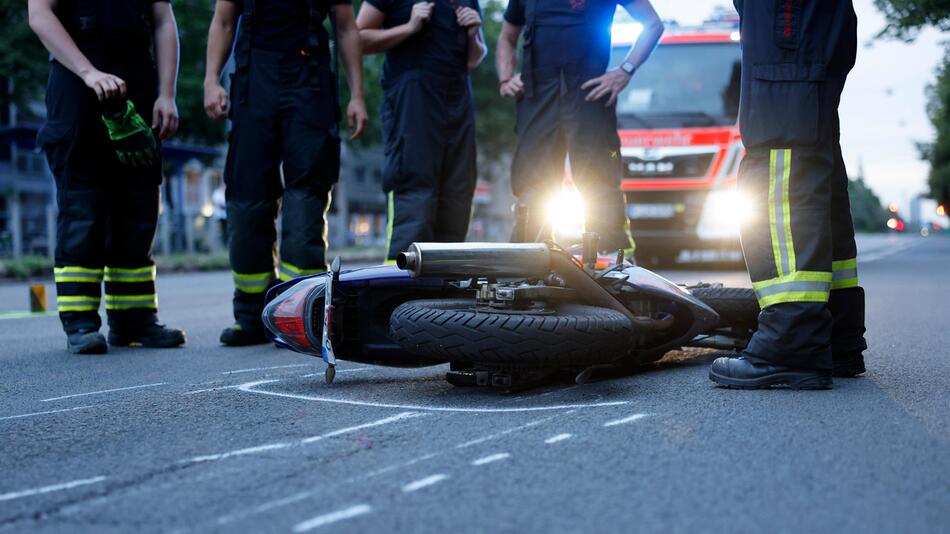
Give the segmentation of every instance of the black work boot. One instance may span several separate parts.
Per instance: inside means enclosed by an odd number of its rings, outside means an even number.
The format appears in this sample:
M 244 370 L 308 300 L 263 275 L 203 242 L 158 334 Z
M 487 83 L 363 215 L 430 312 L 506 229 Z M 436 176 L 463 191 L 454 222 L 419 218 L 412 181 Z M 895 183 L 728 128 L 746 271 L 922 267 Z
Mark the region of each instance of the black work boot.
M 85 329 L 67 333 L 67 349 L 69 353 L 86 355 L 87 354 L 103 354 L 107 352 L 108 348 L 106 341 L 103 335 L 96 330 L 87 330 Z
M 790 367 L 754 361 L 738 353 L 731 353 L 716 359 L 710 368 L 709 377 L 712 381 L 727 388 L 750 389 L 763 389 L 778 385 L 786 385 L 793 389 L 832 389 L 832 377 L 830 372 Z
M 173 348 L 183 345 L 186 341 L 185 333 L 181 330 L 169 328 L 162 324 L 155 322 L 130 330 L 110 328 L 108 340 L 110 345 L 117 346 L 126 346 L 150 348 Z
M 265 344 L 269 342 L 264 332 L 262 327 L 251 327 L 243 325 L 239 323 L 235 324 L 223 330 L 220 337 L 220 342 L 225 345 L 235 347 Z
M 837 378 L 854 378 L 866 372 L 866 369 L 863 354 L 857 353 L 847 356 L 839 356 L 836 352 L 833 362 L 833 376 Z

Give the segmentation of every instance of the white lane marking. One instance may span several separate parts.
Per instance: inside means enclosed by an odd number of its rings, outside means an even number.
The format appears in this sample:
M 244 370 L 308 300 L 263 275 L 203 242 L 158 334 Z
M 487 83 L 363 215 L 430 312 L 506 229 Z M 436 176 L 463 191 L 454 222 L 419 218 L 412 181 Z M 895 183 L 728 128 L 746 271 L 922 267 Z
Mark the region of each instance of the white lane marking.
M 269 370 L 290 368 L 305 367 L 313 365 L 311 364 L 294 364 L 292 365 L 286 365 L 254 368 L 242 369 L 222 372 L 221 374 L 226 375 L 238 374 Z
M 31 413 L 9 416 L 0 417 L 0 421 L 31 417 L 43 415 L 67 412 L 91 408 L 98 405 L 86 405 L 70 408 L 62 409 Z
M 491 463 L 507 459 L 511 456 L 509 453 L 497 453 L 477 459 L 471 462 L 471 465 L 476 466 L 480 466 Z
M 360 504 L 341 510 L 321 515 L 295 525 L 292 530 L 296 533 L 301 533 L 340 521 L 353 518 L 370 513 L 372 509 L 368 504 Z
M 545 444 L 552 444 L 572 438 L 572 434 L 568 433 L 562 433 L 549 438 L 544 441 Z
M 372 367 L 360 367 L 362 368 L 344 369 L 339 369 L 335 372 L 338 374 L 343 373 L 348 373 L 368 371 Z M 322 377 L 326 375 L 323 371 L 318 373 L 312 373 L 301 375 L 301 378 L 308 378 L 318 376 Z
M 630 416 L 619 419 L 606 422 L 603 426 L 608 427 L 620 425 L 637 421 L 641 419 L 645 418 L 649 416 L 649 414 L 642 413 L 638 413 Z
M 40 402 L 48 402 L 60 400 L 77 397 L 95 395 L 130 390 L 156 387 L 165 385 L 168 383 L 163 382 L 159 383 L 155 383 L 118 388 L 75 394 L 68 395 L 40 400 Z
M 365 429 L 376 427 L 424 415 L 419 413 L 411 412 L 404 412 L 396 415 L 375 421 L 341 429 L 293 441 L 272 443 L 220 453 L 198 456 L 179 461 L 179 463 L 197 463 L 220 460 L 240 456 L 310 444 L 319 441 Z
M 42 494 L 69 489 L 81 486 L 93 484 L 104 481 L 108 477 L 102 476 L 98 476 L 91 478 L 71 481 L 69 482 L 46 486 L 38 488 L 0 494 L 0 502 L 5 501 Z
M 210 388 L 195 390 L 182 393 L 182 395 L 191 395 L 209 392 L 221 391 L 231 389 L 237 389 L 240 385 L 233 385 L 229 386 L 222 386 Z
M 473 446 L 516 432 L 530 428 L 544 423 L 558 417 L 555 415 L 536 420 L 492 434 L 457 445 L 453 448 L 458 449 L 467 448 Z
M 295 494 L 288 497 L 265 503 L 247 511 L 239 512 L 219 517 L 215 522 L 218 526 L 223 526 L 236 521 L 274 509 L 289 505 L 309 498 L 317 492 L 309 491 Z
M 401 488 L 404 493 L 410 493 L 441 482 L 449 478 L 449 476 L 445 474 L 436 474 L 408 483 Z
M 858 254 L 859 268 L 861 263 L 872 263 L 886 258 L 912 247 L 920 243 L 919 241 L 909 241 L 902 243 L 896 243 L 883 249 L 875 249 L 866 254 L 862 254 L 860 250 Z
M 560 410 L 617 406 L 629 404 L 629 401 L 619 401 L 583 404 L 567 404 L 547 406 L 518 408 L 464 408 L 424 405 L 393 404 L 330 398 L 326 397 L 303 395 L 254 389 L 258 386 L 265 384 L 276 382 L 276 380 L 263 380 L 244 384 L 237 388 L 243 392 L 312 401 L 393 409 L 469 413 L 503 413 Z

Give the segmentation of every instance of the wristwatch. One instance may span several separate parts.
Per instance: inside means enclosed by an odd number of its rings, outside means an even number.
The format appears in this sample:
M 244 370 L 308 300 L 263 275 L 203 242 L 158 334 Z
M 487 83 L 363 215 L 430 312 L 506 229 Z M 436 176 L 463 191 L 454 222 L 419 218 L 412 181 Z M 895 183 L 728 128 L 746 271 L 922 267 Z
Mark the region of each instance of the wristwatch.
M 629 76 L 632 76 L 637 69 L 637 67 L 632 63 L 628 61 L 624 61 L 619 67 L 621 70 Z

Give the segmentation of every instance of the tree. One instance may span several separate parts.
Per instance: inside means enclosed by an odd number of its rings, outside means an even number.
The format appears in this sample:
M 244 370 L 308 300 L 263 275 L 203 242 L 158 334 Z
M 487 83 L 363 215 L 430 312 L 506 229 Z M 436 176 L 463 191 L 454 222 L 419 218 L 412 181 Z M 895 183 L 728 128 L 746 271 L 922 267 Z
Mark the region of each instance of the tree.
M 888 217 L 887 211 L 883 207 L 879 198 L 865 183 L 861 175 L 854 179 L 850 179 L 848 183 L 848 190 L 851 209 L 855 230 L 862 232 L 879 232 L 885 230 L 885 223 Z
M 0 0 L 0 91 L 23 109 L 27 109 L 25 104 L 41 95 L 46 82 L 48 70 L 48 55 L 45 49 L 29 28 L 26 4 L 23 0 Z M 12 94 L 5 94 L 10 89 L 9 80 L 13 80 Z
M 936 136 L 932 144 L 928 143 L 921 145 L 922 156 L 929 161 L 931 168 L 929 179 L 930 195 L 940 203 L 945 204 L 950 201 L 950 48 L 937 72 L 937 81 L 928 88 L 929 99 L 928 113 L 936 131 Z M 922 29 L 932 26 L 943 32 L 950 31 L 950 3 L 945 0 L 875 0 L 875 4 L 884 14 L 887 20 L 887 25 L 881 32 L 882 36 L 896 37 L 905 40 L 913 40 Z

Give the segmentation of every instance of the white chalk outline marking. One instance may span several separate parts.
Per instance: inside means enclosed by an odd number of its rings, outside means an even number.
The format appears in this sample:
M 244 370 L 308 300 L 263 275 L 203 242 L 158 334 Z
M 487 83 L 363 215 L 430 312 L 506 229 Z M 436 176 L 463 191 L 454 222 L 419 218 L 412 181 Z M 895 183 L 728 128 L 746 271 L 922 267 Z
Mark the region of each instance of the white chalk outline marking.
M 402 493 L 411 493 L 436 484 L 441 482 L 449 478 L 449 475 L 439 473 L 408 483 L 402 487 Z
M 609 421 L 603 424 L 604 427 L 610 427 L 624 424 L 634 422 L 639 420 L 650 416 L 650 414 L 643 413 L 639 413 L 630 416 L 615 420 Z
M 510 458 L 512 454 L 506 453 L 498 453 L 479 458 L 471 462 L 471 466 L 480 466 Z
M 544 441 L 545 444 L 552 444 L 569 439 L 574 436 L 569 433 L 562 433 L 549 438 Z
M 9 416 L 0 417 L 0 421 L 10 420 L 37 416 L 51 414 L 74 411 L 96 407 L 97 405 L 86 405 L 75 407 L 62 409 L 31 413 Z
M 313 436 L 293 441 L 272 443 L 234 450 L 221 453 L 198 456 L 179 461 L 179 463 L 191 464 L 222 460 L 229 458 L 305 445 L 361 430 L 380 426 L 408 419 L 425 415 L 417 412 L 404 412 L 396 415 L 382 419 Z
M 303 367 L 311 366 L 313 364 L 292 364 L 290 365 L 272 366 L 268 367 L 252 368 L 242 369 L 230 371 L 221 372 L 222 375 L 227 375 L 247 373 L 261 371 L 280 369 Z
M 123 391 L 162 386 L 167 384 L 165 381 L 160 383 L 156 383 L 133 386 L 95 391 L 76 394 L 73 394 L 40 400 L 40 402 L 48 402 L 78 397 L 102 394 Z
M 293 527 L 293 532 L 298 533 L 306 532 L 320 527 L 340 521 L 353 518 L 370 513 L 373 509 L 367 504 L 359 504 L 345 509 L 317 516 L 311 519 L 299 523 Z
M 101 482 L 107 479 L 105 475 L 83 479 L 31 489 L 0 494 L 0 502 L 47 493 L 70 489 L 81 486 L 93 484 Z
M 340 369 L 336 370 L 337 374 L 343 373 L 347 373 L 360 372 L 367 371 L 373 369 L 370 367 L 359 367 L 361 368 L 345 369 Z M 312 373 L 301 375 L 301 378 L 308 378 L 318 376 L 322 377 L 325 376 L 325 372 L 319 372 L 317 373 Z
M 563 410 L 617 406 L 629 404 L 629 401 L 618 401 L 582 404 L 568 404 L 548 406 L 516 408 L 470 408 L 418 405 L 379 403 L 375 402 L 329 398 L 328 397 L 304 395 L 255 389 L 257 386 L 277 382 L 277 380 L 260 380 L 262 381 L 249 382 L 238 387 L 239 390 L 247 393 L 260 394 L 293 399 L 332 403 L 404 410 L 467 413 L 504 413 L 542 411 Z

